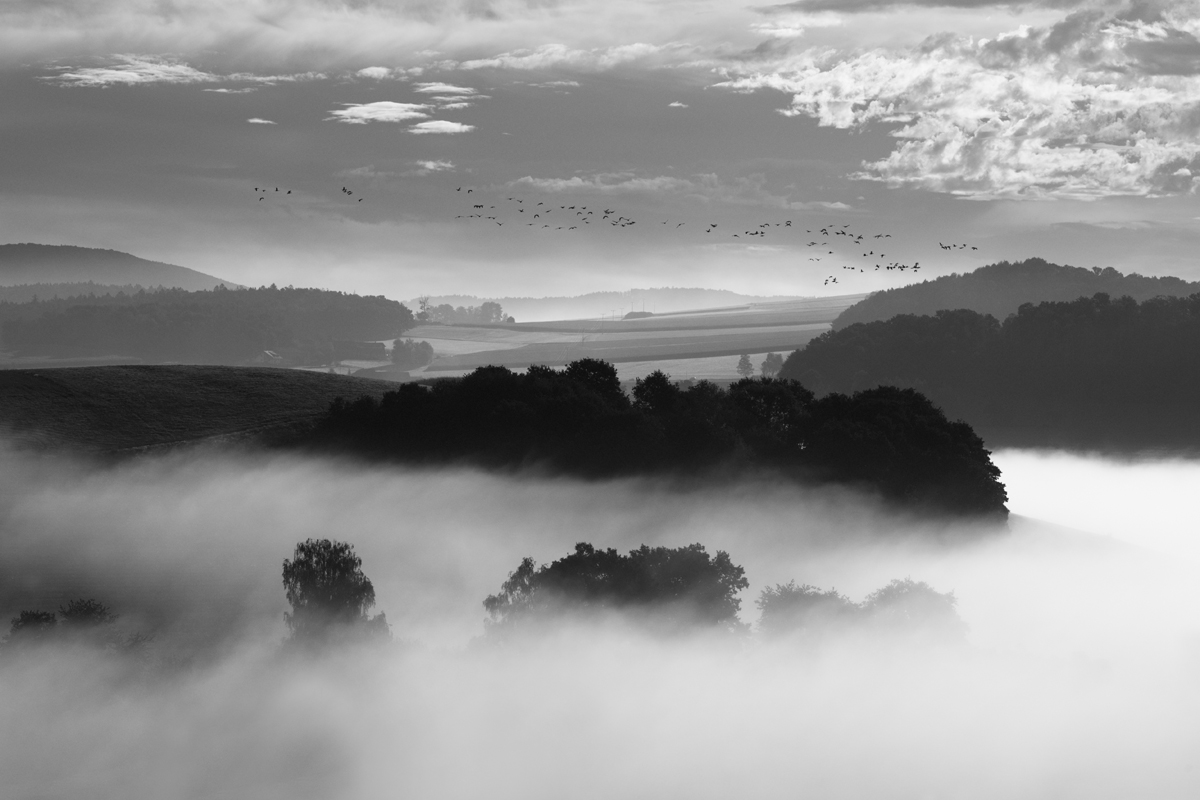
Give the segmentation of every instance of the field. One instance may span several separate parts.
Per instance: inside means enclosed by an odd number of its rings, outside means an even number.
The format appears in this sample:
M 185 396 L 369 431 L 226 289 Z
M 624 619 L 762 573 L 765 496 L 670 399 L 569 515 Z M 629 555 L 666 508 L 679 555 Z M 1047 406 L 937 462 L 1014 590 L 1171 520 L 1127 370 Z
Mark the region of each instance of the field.
M 381 395 L 389 385 L 364 379 L 287 369 L 204 366 L 106 366 L 34 370 L 0 370 L 0 428 L 19 444 L 45 447 L 66 446 L 97 453 L 111 453 L 210 440 L 281 436 L 315 420 L 337 396 Z
M 426 368 L 410 372 L 411 377 L 460 375 L 487 364 L 519 369 L 535 364 L 561 366 L 580 358 L 600 358 L 616 364 L 623 380 L 632 380 L 658 368 L 677 377 L 728 379 L 737 377 L 736 366 L 740 354 L 752 354 L 756 369 L 766 352 L 789 353 L 825 331 L 841 311 L 863 298 L 859 295 L 786 301 L 663 314 L 634 320 L 604 319 L 569 320 L 497 326 L 455 325 L 423 325 L 410 331 L 405 338 L 429 342 L 434 349 L 435 361 Z

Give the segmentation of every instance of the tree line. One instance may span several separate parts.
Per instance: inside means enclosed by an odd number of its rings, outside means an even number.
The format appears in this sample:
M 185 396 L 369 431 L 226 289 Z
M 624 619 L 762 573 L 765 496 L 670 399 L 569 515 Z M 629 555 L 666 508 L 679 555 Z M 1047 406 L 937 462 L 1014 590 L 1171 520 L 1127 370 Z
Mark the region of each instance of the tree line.
M 964 421 L 953 422 L 916 390 L 885 387 L 818 398 L 795 379 L 742 379 L 726 389 L 704 380 L 684 389 L 659 370 L 636 382 L 629 397 L 622 389 L 614 366 L 601 360 L 581 359 L 560 370 L 535 365 L 522 375 L 501 367 L 481 367 L 463 378 L 405 384 L 379 398 L 336 399 L 307 442 L 314 448 L 419 464 L 472 463 L 495 469 L 537 468 L 589 478 L 642 474 L 711 475 L 771 472 L 810 484 L 838 483 L 862 486 L 892 502 L 938 513 L 1006 516 L 1006 491 L 982 441 Z
M 994 445 L 1079 447 L 1098 449 L 1193 448 L 1200 446 L 1200 420 L 1195 413 L 1200 395 L 1200 294 L 1138 301 L 1100 293 L 1066 302 L 1025 304 L 1002 322 L 971 310 L 943 310 L 929 316 L 900 315 L 886 321 L 857 324 L 823 334 L 789 357 L 780 374 L 823 392 L 850 392 L 884 384 L 917 389 L 954 416 L 967 419 Z
M 487 301 L 478 306 L 455 307 L 449 304 L 430 305 L 427 298 L 420 298 L 417 321 L 450 324 L 460 323 L 473 324 L 510 324 L 515 322 L 514 318 L 505 314 L 501 305 L 493 301 Z
M 233 291 L 220 286 L 211 291 L 164 290 L 124 294 L 58 298 L 25 303 L 0 303 L 0 347 L 24 356 L 73 357 L 120 355 L 151 361 L 228 364 L 250 363 L 272 350 L 284 364 L 326 363 L 334 358 L 335 342 L 377 340 L 397 337 L 416 323 L 412 314 L 404 305 L 380 296 L 365 297 L 340 292 L 274 286 Z
M 543 631 L 562 621 L 577 622 L 616 616 L 660 635 L 709 630 L 744 633 L 750 629 L 737 618 L 742 604 L 738 594 L 749 586 L 744 570 L 724 550 L 712 555 L 699 543 L 676 547 L 642 545 L 626 554 L 580 542 L 569 555 L 538 567 L 532 558 L 524 558 L 495 594 L 484 598 L 485 632 L 493 641 L 511 641 L 515 634 Z M 758 629 L 765 637 L 800 636 L 811 638 L 839 631 L 864 628 L 953 642 L 963 642 L 967 628 L 957 613 L 954 592 L 939 593 L 927 584 L 907 579 L 893 581 L 856 604 L 835 591 L 790 582 L 763 589 L 756 603 L 761 612 Z M 370 614 L 376 603 L 375 591 L 352 544 L 328 539 L 308 539 L 296 544 L 292 559 L 283 561 L 282 580 L 289 609 L 284 616 L 288 631 L 284 646 L 293 651 L 313 651 L 389 640 L 392 634 L 384 613 Z M 0 645 L 1 656 L 49 645 L 85 646 L 110 652 L 144 654 L 154 637 L 117 632 L 116 617 L 107 606 L 93 599 L 73 600 L 55 612 L 20 611 Z
M 833 323 L 833 330 L 840 330 L 856 323 L 884 321 L 901 314 L 930 315 L 945 309 L 968 309 L 1003 320 L 1027 302 L 1068 301 L 1101 293 L 1116 297 L 1128 296 L 1143 301 L 1162 296 L 1184 297 L 1200 291 L 1200 283 L 1169 276 L 1153 277 L 1135 273 L 1125 274 L 1111 267 L 1090 269 L 1054 264 L 1038 257 L 1019 262 L 1000 262 L 963 274 L 955 273 L 919 283 L 877 292 L 844 310 Z

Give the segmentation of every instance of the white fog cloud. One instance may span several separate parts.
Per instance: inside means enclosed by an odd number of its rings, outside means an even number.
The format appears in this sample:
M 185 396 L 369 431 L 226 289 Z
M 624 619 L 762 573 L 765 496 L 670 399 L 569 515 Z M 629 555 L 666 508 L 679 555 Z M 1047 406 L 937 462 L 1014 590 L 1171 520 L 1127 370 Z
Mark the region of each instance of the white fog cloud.
M 427 111 L 430 106 L 423 104 L 404 103 L 389 101 L 378 101 L 373 103 L 359 104 L 344 104 L 346 108 L 330 111 L 331 116 L 325 119 L 354 124 L 366 124 L 370 122 L 380 122 L 397 123 L 428 117 Z

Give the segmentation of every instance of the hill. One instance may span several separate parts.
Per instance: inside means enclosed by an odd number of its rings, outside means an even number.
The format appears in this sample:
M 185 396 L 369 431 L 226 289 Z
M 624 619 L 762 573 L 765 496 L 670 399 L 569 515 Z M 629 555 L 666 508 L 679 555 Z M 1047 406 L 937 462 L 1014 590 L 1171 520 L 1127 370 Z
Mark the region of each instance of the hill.
M 0 370 L 0 432 L 20 445 L 46 448 L 61 447 L 102 454 L 218 439 L 280 440 L 301 431 L 325 414 L 336 397 L 380 396 L 388 385 L 359 378 L 285 369 L 198 366 L 109 366 L 35 370 Z
M 788 358 L 779 375 L 798 380 L 816 393 L 848 393 L 885 385 L 917 389 L 941 407 L 950 418 L 967 420 L 990 446 L 1054 447 L 1127 453 L 1150 450 L 1200 452 L 1200 372 L 1200 293 L 1184 298 L 1161 297 L 1140 303 L 1128 297 L 1115 300 L 1104 294 L 1069 301 L 1025 305 L 1003 321 L 966 309 L 938 311 L 934 316 L 900 315 L 887 320 L 856 324 L 820 335 Z
M 1038 257 L 1021 262 L 1002 262 L 980 268 L 969 273 L 945 276 L 911 285 L 874 293 L 844 311 L 832 324 L 835 331 L 853 324 L 886 320 L 900 314 L 930 315 L 945 309 L 969 309 L 1001 320 L 1016 312 L 1022 304 L 1049 301 L 1068 301 L 1102 292 L 1114 297 L 1128 296 L 1139 302 L 1160 296 L 1183 297 L 1200 291 L 1200 282 L 1190 283 L 1176 277 L 1148 277 L 1133 273 L 1126 275 L 1110 267 L 1090 269 L 1052 264 Z
M 378 341 L 394 338 L 413 325 L 413 314 L 400 303 L 381 297 L 364 297 L 325 290 L 271 287 L 231 290 L 219 286 L 212 291 L 192 292 L 170 289 L 126 295 L 70 298 L 20 304 L 0 303 L 0 327 L 3 349 L 25 357 L 69 358 L 119 356 L 150 362 L 176 362 L 239 365 L 270 359 L 276 366 L 328 364 L 336 358 L 340 342 Z
M 481 298 L 473 296 L 451 295 L 424 298 L 432 306 L 447 304 L 454 307 L 479 307 L 485 302 L 499 303 L 507 315 L 511 315 L 520 322 L 611 317 L 615 314 L 618 319 L 631 310 L 670 313 L 696 309 L 733 306 L 754 303 L 803 299 L 795 296 L 751 296 L 723 290 L 667 287 L 624 291 L 596 292 L 581 295 L 537 298 L 523 297 Z M 418 308 L 419 298 L 408 303 L 411 308 Z
M 138 285 L 149 288 L 157 287 L 178 288 L 193 291 L 210 290 L 219 285 L 238 289 L 238 284 L 187 268 L 143 259 L 118 251 L 73 246 L 21 243 L 0 245 L 0 285 L 8 286 L 45 283 L 93 283 L 111 285 Z

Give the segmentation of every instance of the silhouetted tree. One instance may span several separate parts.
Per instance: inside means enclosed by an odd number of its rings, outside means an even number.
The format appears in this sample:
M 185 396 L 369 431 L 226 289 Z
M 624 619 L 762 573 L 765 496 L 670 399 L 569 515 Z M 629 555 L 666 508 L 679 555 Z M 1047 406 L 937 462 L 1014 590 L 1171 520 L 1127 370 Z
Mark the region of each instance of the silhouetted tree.
M 397 339 L 394 343 L 391 355 L 392 362 L 402 369 L 416 369 L 427 365 L 433 361 L 434 355 L 433 347 L 427 342 L 409 339 L 401 340 Z
M 748 354 L 742 354 L 737 364 L 736 371 L 744 378 L 751 377 L 754 373 L 754 368 L 752 363 Z
M 966 627 L 956 611 L 957 601 L 953 592 L 939 593 L 927 584 L 906 578 L 902 580 L 897 579 L 868 596 L 862 605 L 863 610 L 872 621 L 894 631 L 922 634 L 941 638 L 960 639 L 965 637 Z
M 837 625 L 845 625 L 860 616 L 860 608 L 835 590 L 824 591 L 806 584 L 798 586 L 794 580 L 785 585 L 764 588 L 755 605 L 761 610 L 759 628 L 764 634 L 773 635 L 801 632 L 823 632 Z
M 305 644 L 322 644 L 334 639 L 386 637 L 389 630 L 383 613 L 369 617 L 367 611 L 375 605 L 375 593 L 372 583 L 362 572 L 361 561 L 350 544 L 326 539 L 309 539 L 296 545 L 293 559 L 284 561 L 282 575 L 287 599 L 293 611 L 284 615 L 294 642 Z
M 760 370 L 763 377 L 775 377 L 783 366 L 783 356 L 777 353 L 772 353 L 767 354 L 760 366 Z
M 588 614 L 599 611 L 618 611 L 670 631 L 696 627 L 741 628 L 736 616 L 741 606 L 737 594 L 748 585 L 743 568 L 732 563 L 728 554 L 719 550 L 714 558 L 699 543 L 677 548 L 642 546 L 623 556 L 614 549 L 599 550 L 587 543 L 578 543 L 573 554 L 537 568 L 531 558 L 525 558 L 502 586 L 501 591 L 483 601 L 493 628 L 521 622 L 543 621 L 567 612 Z
M 25 610 L 20 612 L 18 616 L 12 619 L 9 633 L 3 641 L 6 646 L 20 647 L 43 643 L 50 640 L 56 629 L 57 619 L 54 613 L 34 610 Z

